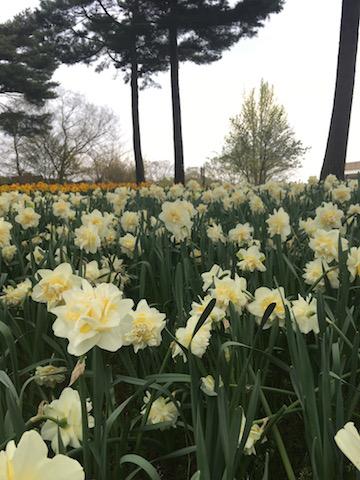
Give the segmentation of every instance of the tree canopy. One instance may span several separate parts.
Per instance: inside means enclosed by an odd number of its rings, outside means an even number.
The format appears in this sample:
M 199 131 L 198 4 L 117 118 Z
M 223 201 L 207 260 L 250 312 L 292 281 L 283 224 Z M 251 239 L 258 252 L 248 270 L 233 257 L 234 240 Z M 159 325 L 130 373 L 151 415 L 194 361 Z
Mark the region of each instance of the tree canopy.
M 46 31 L 40 28 L 30 11 L 26 11 L 10 21 L 0 24 L 0 94 L 17 95 L 23 96 L 25 100 L 35 105 L 42 106 L 47 99 L 55 98 L 54 88 L 58 85 L 51 80 L 58 63 L 54 50 L 55 45 L 50 41 Z
M 111 64 L 125 73 L 125 81 L 130 81 L 132 94 L 133 138 L 134 152 L 138 181 L 144 180 L 144 169 L 141 148 L 138 103 L 138 80 L 144 87 L 153 81 L 153 75 L 170 67 L 171 75 L 175 161 L 175 181 L 184 182 L 184 166 L 182 140 L 179 77 L 179 61 L 192 61 L 199 64 L 212 62 L 220 59 L 223 51 L 229 48 L 241 38 L 254 36 L 269 14 L 279 12 L 283 5 L 283 0 L 244 0 L 236 2 L 233 6 L 226 0 L 128 0 L 120 2 L 116 0 L 42 0 L 40 9 L 36 13 L 39 22 L 51 30 L 57 39 L 59 60 L 65 63 L 96 62 L 99 71 Z
M 254 88 L 245 96 L 240 114 L 232 118 L 230 132 L 225 141 L 225 145 L 221 154 L 212 160 L 215 165 L 232 174 L 240 175 L 249 182 L 258 185 L 266 182 L 272 178 L 283 178 L 283 176 L 299 166 L 301 157 L 306 150 L 301 141 L 297 139 L 293 130 L 288 123 L 287 115 L 283 106 L 277 103 L 273 87 L 266 82 L 262 81 L 260 86 L 259 95 Z

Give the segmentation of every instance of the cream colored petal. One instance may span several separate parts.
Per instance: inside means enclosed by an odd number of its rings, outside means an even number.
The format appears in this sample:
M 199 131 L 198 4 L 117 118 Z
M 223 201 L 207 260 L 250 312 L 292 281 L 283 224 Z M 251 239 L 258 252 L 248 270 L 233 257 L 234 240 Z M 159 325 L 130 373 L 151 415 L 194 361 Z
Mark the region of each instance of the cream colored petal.
M 35 480 L 84 480 L 85 476 L 82 466 L 75 460 L 69 458 L 63 455 L 57 455 L 52 459 L 45 462 L 43 464 L 39 469 L 37 479 Z
M 350 461 L 354 464 L 356 468 L 360 471 L 360 436 L 353 423 L 351 421 L 345 425 L 345 427 L 338 432 L 335 437 L 335 441 L 339 448 Z
M 39 434 L 34 430 L 24 433 L 20 440 L 13 457 L 14 478 L 23 478 L 22 474 L 28 471 L 32 473 L 41 462 L 47 457 L 48 449 L 45 443 Z

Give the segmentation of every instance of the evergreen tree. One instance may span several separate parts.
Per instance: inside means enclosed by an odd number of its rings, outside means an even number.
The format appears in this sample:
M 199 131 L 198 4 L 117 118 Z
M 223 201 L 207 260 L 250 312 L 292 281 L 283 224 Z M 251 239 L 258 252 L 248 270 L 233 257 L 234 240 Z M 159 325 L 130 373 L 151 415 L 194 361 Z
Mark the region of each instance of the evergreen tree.
M 125 73 L 125 81 L 130 83 L 131 91 L 133 138 L 133 144 L 137 183 L 145 181 L 144 165 L 141 148 L 139 113 L 139 86 L 144 87 L 152 83 L 152 75 L 167 68 L 167 62 L 159 54 L 157 31 L 150 20 L 150 13 L 147 7 L 147 2 L 142 0 L 131 0 L 120 2 L 113 0 L 43 0 L 41 4 L 41 8 L 37 13 L 40 24 L 45 24 L 55 32 L 60 48 L 58 56 L 63 63 L 92 62 L 97 62 L 97 72 L 111 65 Z
M 283 0 L 240 0 L 232 8 L 227 0 L 153 0 L 153 9 L 158 17 L 156 21 L 158 30 L 164 29 L 168 31 L 169 57 L 171 81 L 174 141 L 175 165 L 175 182 L 185 183 L 180 98 L 179 79 L 179 61 L 190 61 L 200 64 L 209 63 L 220 59 L 223 51 L 229 48 L 242 37 L 251 37 L 256 33 L 270 13 L 279 12 L 283 4 Z
M 25 100 L 35 105 L 42 106 L 46 100 L 55 97 L 54 89 L 57 85 L 50 80 L 57 66 L 53 48 L 55 46 L 50 42 L 46 32 L 40 29 L 37 23 L 33 18 L 29 11 L 16 16 L 13 20 L 0 24 L 0 94 L 9 94 L 22 95 Z
M 20 152 L 23 139 L 35 135 L 48 129 L 49 117 L 38 112 L 37 108 L 43 106 L 46 100 L 56 97 L 54 89 L 58 85 L 51 80 L 57 65 L 54 53 L 54 46 L 49 40 L 47 32 L 41 30 L 28 10 L 16 16 L 13 20 L 0 24 L 0 94 L 4 98 L 0 110 L 0 128 L 12 140 L 15 157 L 15 168 L 18 175 L 23 174 L 20 162 Z
M 332 115 L 325 156 L 321 172 L 321 179 L 325 179 L 328 174 L 335 174 L 338 178 L 343 179 L 345 166 L 352 102 L 355 76 L 360 14 L 360 4 L 359 0 L 343 0 L 342 7 L 342 16 L 341 21 L 337 71 L 335 91 Z
M 47 21 L 48 25 L 57 25 L 62 33 L 59 37 L 66 53 L 62 59 L 68 63 L 79 61 L 94 61 L 106 54 L 108 58 L 98 65 L 98 71 L 111 63 L 126 73 L 125 79 L 131 83 L 132 99 L 134 152 L 137 169 L 137 181 L 143 181 L 143 164 L 141 150 L 138 105 L 138 79 L 142 79 L 145 85 L 150 81 L 154 73 L 164 70 L 170 65 L 174 134 L 175 168 L 175 182 L 184 182 L 184 169 L 179 80 L 179 61 L 192 61 L 199 64 L 212 62 L 221 58 L 222 52 L 242 37 L 254 35 L 270 13 L 280 11 L 284 0 L 245 0 L 237 2 L 234 7 L 230 7 L 228 0 L 127 0 L 120 2 L 116 0 L 43 0 L 41 4 L 42 21 Z

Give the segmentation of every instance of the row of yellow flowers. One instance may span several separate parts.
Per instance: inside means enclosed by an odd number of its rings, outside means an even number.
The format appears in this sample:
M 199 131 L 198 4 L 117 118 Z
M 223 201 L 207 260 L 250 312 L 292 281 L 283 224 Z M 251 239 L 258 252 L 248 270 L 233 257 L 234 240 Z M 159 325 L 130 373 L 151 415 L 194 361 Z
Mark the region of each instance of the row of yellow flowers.
M 112 190 L 118 187 L 138 188 L 149 185 L 145 183 L 138 186 L 135 182 L 115 182 L 93 183 L 88 182 L 72 183 L 66 183 L 62 184 L 56 183 L 36 182 L 38 183 L 29 183 L 23 184 L 17 183 L 0 185 L 0 193 L 4 192 L 15 191 L 26 193 L 37 191 L 56 193 L 57 192 L 82 192 L 84 193 L 98 189 L 105 190 Z

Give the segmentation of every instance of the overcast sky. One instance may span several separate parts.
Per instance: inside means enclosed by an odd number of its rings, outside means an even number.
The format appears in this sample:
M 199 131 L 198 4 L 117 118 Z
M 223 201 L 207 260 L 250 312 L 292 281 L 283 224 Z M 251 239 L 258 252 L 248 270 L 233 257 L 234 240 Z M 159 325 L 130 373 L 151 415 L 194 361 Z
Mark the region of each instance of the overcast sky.
M 331 113 L 334 90 L 341 11 L 341 0 L 287 0 L 281 14 L 271 16 L 265 26 L 255 38 L 240 41 L 234 48 L 224 54 L 223 59 L 211 65 L 199 66 L 188 63 L 181 65 L 180 74 L 185 161 L 186 166 L 198 166 L 216 153 L 221 151 L 223 140 L 229 128 L 229 118 L 240 111 L 244 92 L 260 84 L 261 77 L 273 84 L 278 99 L 286 108 L 289 120 L 299 138 L 310 147 L 297 178 L 305 179 L 310 175 L 319 175 L 326 143 Z M 123 83 L 121 76 L 116 77 L 114 70 L 108 70 L 100 74 L 95 73 L 90 66 L 61 67 L 56 73 L 55 78 L 64 88 L 82 92 L 91 102 L 109 105 L 120 117 L 123 141 L 131 149 L 131 128 L 130 87 Z M 169 73 L 157 76 L 161 89 L 151 88 L 140 93 L 140 115 L 144 158 L 151 160 L 173 160 L 170 83 Z M 360 77 L 356 81 L 347 161 L 358 161 L 360 149 Z M 38 0 L 1 0 L 0 21 L 4 21 L 25 8 L 38 5 Z

